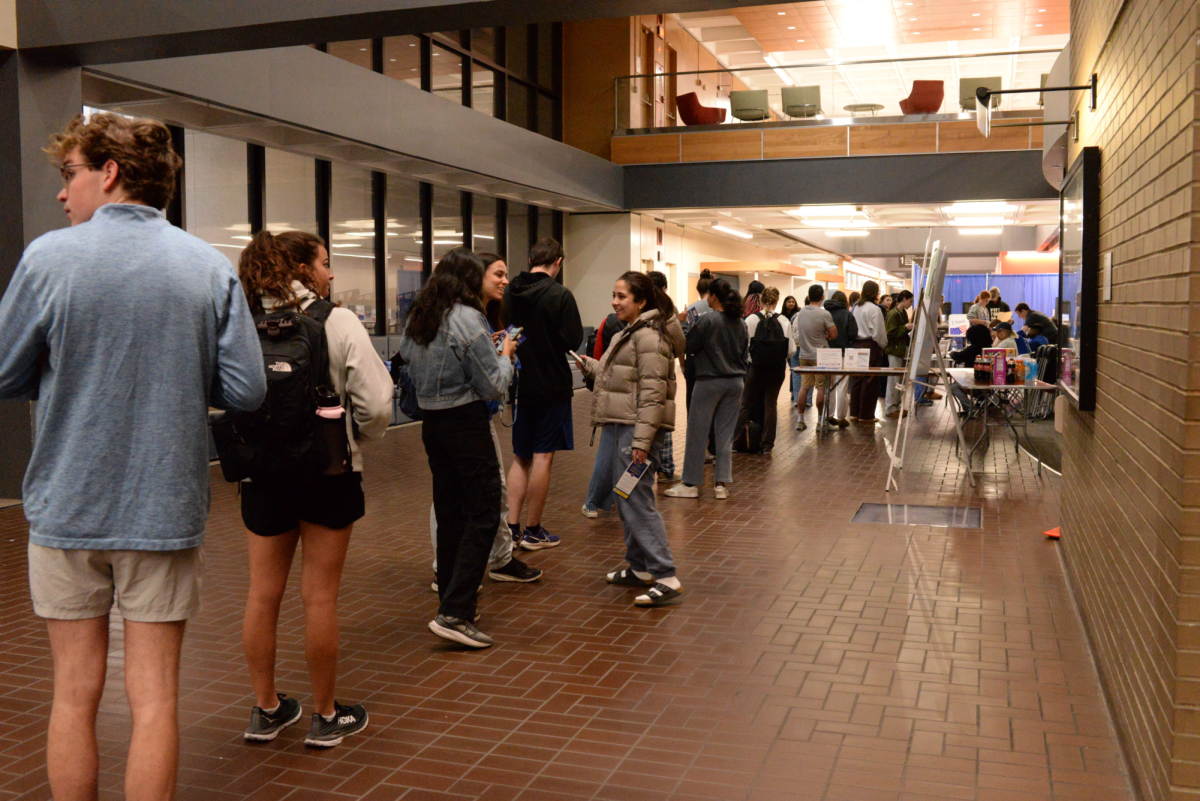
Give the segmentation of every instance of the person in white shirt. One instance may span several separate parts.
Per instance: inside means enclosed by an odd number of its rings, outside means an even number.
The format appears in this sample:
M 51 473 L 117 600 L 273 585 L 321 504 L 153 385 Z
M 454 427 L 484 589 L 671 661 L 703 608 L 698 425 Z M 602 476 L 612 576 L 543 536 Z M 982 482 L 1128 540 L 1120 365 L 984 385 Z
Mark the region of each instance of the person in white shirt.
M 885 317 L 877 303 L 879 296 L 879 285 L 873 281 L 867 281 L 863 285 L 858 303 L 854 306 L 853 315 L 858 328 L 858 339 L 854 348 L 870 350 L 870 368 L 884 365 L 887 340 Z M 849 419 L 853 421 L 874 422 L 876 409 L 879 399 L 877 379 L 869 376 L 855 376 L 851 383 Z
M 763 309 L 746 317 L 745 321 L 750 339 L 750 364 L 746 374 L 738 419 L 735 429 L 735 450 L 746 450 L 748 445 L 747 426 L 752 418 L 762 416 L 762 453 L 766 454 L 772 451 L 777 429 L 777 406 L 778 394 L 787 375 L 787 361 L 795 350 L 790 323 L 786 317 L 774 312 L 780 293 L 773 287 L 767 287 L 761 294 Z M 757 340 L 755 338 L 760 326 L 767 326 Z
M 996 325 L 993 347 L 1011 350 L 1015 354 L 1018 350 L 1018 345 L 1010 322 L 1001 322 Z

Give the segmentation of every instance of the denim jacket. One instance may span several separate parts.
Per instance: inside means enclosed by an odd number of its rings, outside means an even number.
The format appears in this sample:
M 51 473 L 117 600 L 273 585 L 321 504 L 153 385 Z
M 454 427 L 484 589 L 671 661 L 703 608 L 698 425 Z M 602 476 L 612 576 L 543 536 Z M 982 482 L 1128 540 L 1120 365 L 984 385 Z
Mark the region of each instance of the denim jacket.
M 400 343 L 400 354 L 407 364 L 420 407 L 425 410 L 449 409 L 480 400 L 487 401 L 500 399 L 511 381 L 514 369 L 511 361 L 498 355 L 490 336 L 486 319 L 478 310 L 456 303 L 442 321 L 434 341 L 427 346 L 421 346 L 405 335 Z

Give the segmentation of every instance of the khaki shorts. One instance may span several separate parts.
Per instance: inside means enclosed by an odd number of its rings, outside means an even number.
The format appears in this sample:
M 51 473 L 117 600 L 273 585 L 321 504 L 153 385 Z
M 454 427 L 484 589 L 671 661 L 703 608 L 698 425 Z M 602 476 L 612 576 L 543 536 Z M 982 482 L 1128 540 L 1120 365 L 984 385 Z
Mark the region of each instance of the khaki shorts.
M 170 622 L 190 619 L 199 611 L 204 558 L 202 547 L 172 551 L 96 550 L 51 548 L 31 543 L 28 548 L 30 585 L 35 613 L 40 617 L 59 620 L 81 620 L 105 616 L 109 613 L 115 601 L 124 619 L 140 622 Z
M 805 390 L 810 387 L 815 387 L 826 388 L 830 376 L 816 374 L 802 374 L 802 389 Z M 816 367 L 816 360 L 800 359 L 799 364 L 803 367 Z

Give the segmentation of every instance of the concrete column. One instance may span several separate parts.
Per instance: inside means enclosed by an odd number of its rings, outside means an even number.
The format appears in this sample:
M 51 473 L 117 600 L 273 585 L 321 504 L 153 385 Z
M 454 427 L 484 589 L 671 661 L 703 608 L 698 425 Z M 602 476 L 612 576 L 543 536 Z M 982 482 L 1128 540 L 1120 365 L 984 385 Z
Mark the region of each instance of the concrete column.
M 7 109 L 0 117 L 0 185 L 7 190 L 0 194 L 0 290 L 6 289 L 25 247 L 43 233 L 68 223 L 56 198 L 61 185 L 59 175 L 42 150 L 51 134 L 64 128 L 71 118 L 82 111 L 81 72 L 78 67 L 63 67 L 34 64 L 16 51 L 0 51 L 0 107 Z M 21 498 L 21 484 L 32 447 L 32 416 L 29 402 L 0 402 L 0 498 Z

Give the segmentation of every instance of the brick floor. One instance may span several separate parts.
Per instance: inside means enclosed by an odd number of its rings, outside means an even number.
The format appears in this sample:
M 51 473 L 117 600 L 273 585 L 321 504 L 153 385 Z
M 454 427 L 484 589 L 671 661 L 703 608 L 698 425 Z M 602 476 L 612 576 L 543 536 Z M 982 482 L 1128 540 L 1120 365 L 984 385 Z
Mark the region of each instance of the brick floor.
M 215 474 L 203 614 L 190 627 L 184 655 L 180 798 L 208 801 L 342 799 L 633 799 L 658 798 L 889 801 L 924 799 L 1131 799 L 1124 768 L 1053 543 L 1040 535 L 1057 522 L 1059 483 L 998 438 L 982 460 L 979 490 L 970 491 L 954 454 L 949 420 L 941 407 L 920 412 L 900 494 L 884 494 L 883 425 L 818 435 L 783 429 L 773 456 L 737 456 L 729 501 L 660 499 L 687 596 L 686 605 L 660 611 L 633 608 L 631 592 L 605 585 L 602 573 L 621 564 L 620 522 L 608 516 L 590 522 L 579 515 L 593 454 L 585 427 L 588 394 L 576 397 L 576 452 L 559 456 L 545 523 L 565 544 L 527 559 L 548 574 L 539 585 L 488 585 L 481 602 L 484 628 L 499 644 L 484 653 L 464 653 L 431 636 L 425 625 L 434 613 L 428 538 L 429 477 L 417 427 L 396 430 L 366 454 L 368 514 L 355 531 L 342 592 L 342 698 L 367 704 L 371 729 L 326 753 L 306 750 L 299 725 L 271 744 L 247 745 L 240 738 L 252 699 L 239 643 L 247 569 L 235 492 Z M 31 614 L 25 570 L 25 522 L 19 508 L 0 511 L 0 696 L 0 799 L 50 799 L 42 761 L 52 672 L 44 630 Z M 862 501 L 982 505 L 983 531 L 849 523 Z M 120 652 L 116 652 L 100 717 L 103 799 L 119 799 L 128 729 Z M 280 621 L 279 684 L 309 707 L 298 586 L 293 586 Z

